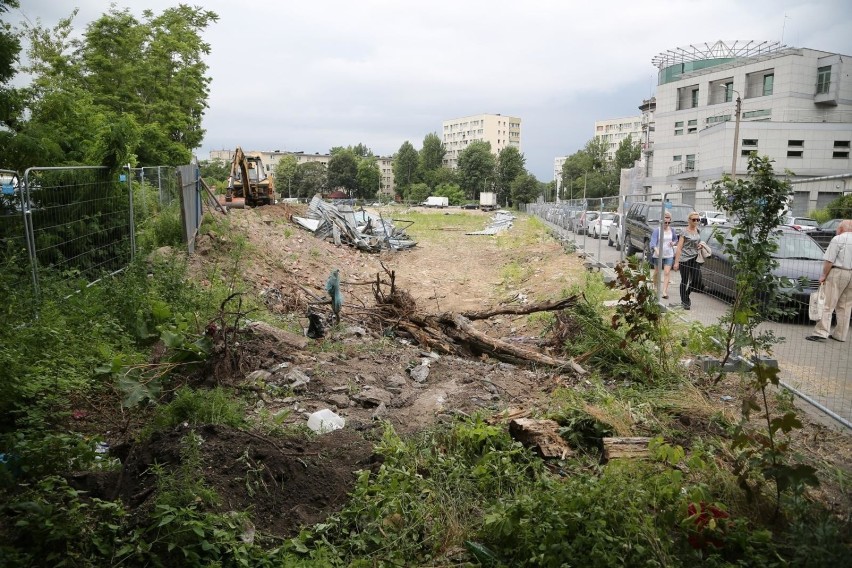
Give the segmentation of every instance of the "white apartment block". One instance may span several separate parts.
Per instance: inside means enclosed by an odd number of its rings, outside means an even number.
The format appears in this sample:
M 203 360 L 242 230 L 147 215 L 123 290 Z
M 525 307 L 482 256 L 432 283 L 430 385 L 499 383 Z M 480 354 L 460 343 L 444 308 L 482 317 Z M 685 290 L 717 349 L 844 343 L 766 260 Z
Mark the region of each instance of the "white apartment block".
M 842 193 L 852 191 L 852 163 L 849 156 L 852 138 L 852 63 L 849 56 L 805 48 L 791 48 L 775 42 L 720 42 L 665 51 L 652 60 L 659 72 L 653 130 L 645 152 L 647 158 L 642 186 L 648 198 L 660 199 L 659 193 L 683 190 L 698 190 L 672 199 L 702 206 L 709 204 L 709 187 L 724 174 L 746 175 L 750 152 L 771 158 L 776 175 L 785 176 L 794 186 L 792 210 L 797 216 L 822 207 Z M 734 140 L 737 121 L 740 135 Z
M 442 123 L 442 140 L 446 150 L 443 162 L 444 166 L 453 169 L 457 168 L 458 156 L 472 141 L 484 141 L 490 143 L 492 153 L 496 155 L 504 148 L 514 146 L 521 150 L 521 119 L 517 117 L 505 116 L 498 114 L 482 114 L 447 120 Z
M 562 172 L 563 166 L 569 156 L 564 156 L 560 157 L 556 157 L 554 160 L 553 177 L 556 187 L 556 192 L 557 198 L 561 198 L 562 188 L 563 183 L 562 176 Z
M 246 156 L 259 156 L 263 162 L 266 171 L 272 173 L 283 156 L 295 156 L 298 165 L 306 163 L 318 162 L 327 167 L 331 158 L 331 154 L 322 154 L 318 153 L 310 154 L 302 152 L 277 151 L 245 151 Z M 379 193 L 393 197 L 395 191 L 395 187 L 392 166 L 392 157 L 384 157 L 378 156 L 376 160 L 381 173 Z M 220 159 L 226 162 L 232 161 L 236 150 L 215 150 L 210 152 L 210 160 Z
M 595 121 L 595 138 L 603 141 L 606 146 L 606 157 L 608 161 L 613 161 L 617 150 L 622 141 L 629 136 L 634 143 L 644 140 L 643 119 L 643 115 L 638 115 L 629 117 Z

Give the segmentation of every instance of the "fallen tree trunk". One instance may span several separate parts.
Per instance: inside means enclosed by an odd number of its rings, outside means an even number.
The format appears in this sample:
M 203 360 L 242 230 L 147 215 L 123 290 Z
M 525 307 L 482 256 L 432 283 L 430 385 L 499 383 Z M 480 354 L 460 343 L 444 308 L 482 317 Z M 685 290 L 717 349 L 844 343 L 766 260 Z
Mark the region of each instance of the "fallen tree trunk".
M 526 315 L 539 312 L 548 311 L 559 311 L 576 305 L 577 300 L 577 296 L 570 296 L 570 297 L 559 300 L 534 304 L 529 304 L 522 306 L 509 306 L 488 310 L 463 312 L 461 315 L 470 320 L 478 320 L 487 319 L 499 315 Z

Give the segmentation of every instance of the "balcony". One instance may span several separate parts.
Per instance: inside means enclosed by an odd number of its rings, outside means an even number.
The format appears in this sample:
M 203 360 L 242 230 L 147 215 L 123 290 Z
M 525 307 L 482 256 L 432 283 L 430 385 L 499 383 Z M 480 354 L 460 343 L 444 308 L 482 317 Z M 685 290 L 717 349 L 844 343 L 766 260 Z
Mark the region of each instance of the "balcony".
M 677 163 L 669 168 L 668 175 L 680 179 L 693 179 L 697 178 L 698 163 L 697 160 L 685 160 Z

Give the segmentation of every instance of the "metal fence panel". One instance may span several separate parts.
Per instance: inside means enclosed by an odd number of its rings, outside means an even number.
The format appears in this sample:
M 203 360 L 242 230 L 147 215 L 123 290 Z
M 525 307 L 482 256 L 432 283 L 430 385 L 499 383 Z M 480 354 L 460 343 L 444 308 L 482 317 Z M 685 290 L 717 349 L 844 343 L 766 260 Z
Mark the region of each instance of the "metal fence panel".
M 852 362 L 850 358 L 851 336 L 846 343 L 829 340 L 815 343 L 804 339 L 813 332 L 813 323 L 807 318 L 807 299 L 816 282 L 821 261 L 809 257 L 819 256 L 819 251 L 813 249 L 814 242 L 802 234 L 787 233 L 778 249 L 780 272 L 792 277 L 803 276 L 802 280 L 792 279 L 780 298 L 772 299 L 773 305 L 786 306 L 788 314 L 760 324 L 759 330 L 772 331 L 778 339 L 772 350 L 772 357 L 779 363 L 781 384 L 844 426 L 852 428 Z M 701 267 L 701 283 L 691 294 L 691 310 L 685 311 L 681 306 L 679 290 L 682 276 L 678 271 L 670 271 L 669 298 L 662 298 L 663 276 L 662 270 L 654 283 L 657 288 L 661 305 L 676 312 L 684 321 L 694 321 L 715 326 L 731 307 L 734 275 L 718 255 L 718 244 L 713 256 Z M 587 257 L 591 256 L 602 264 L 612 265 L 625 257 L 624 245 L 619 252 L 615 247 L 599 246 L 600 242 L 582 233 L 576 220 L 579 212 L 594 208 L 595 204 L 580 200 L 567 202 L 530 204 L 526 211 L 545 220 L 565 239 L 570 238 Z M 631 197 L 633 201 L 643 200 L 688 203 L 697 201 L 684 193 Z M 620 205 L 624 214 L 630 203 Z
M 132 194 L 127 183 L 115 177 L 105 167 L 55 167 L 51 168 L 30 168 L 24 174 L 23 201 L 27 235 L 35 290 L 39 293 L 39 280 L 45 271 L 64 282 L 93 282 L 106 275 L 125 268 L 134 255 L 134 239 Z

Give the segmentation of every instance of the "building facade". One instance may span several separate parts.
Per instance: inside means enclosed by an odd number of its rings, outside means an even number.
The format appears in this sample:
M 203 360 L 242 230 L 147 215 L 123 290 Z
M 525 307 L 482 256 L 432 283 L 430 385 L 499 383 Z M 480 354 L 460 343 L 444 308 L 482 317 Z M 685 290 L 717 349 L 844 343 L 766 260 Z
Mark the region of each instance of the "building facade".
M 793 173 L 786 177 L 793 185 L 795 193 L 791 208 L 798 215 L 824 206 L 843 192 L 852 191 L 852 163 L 849 156 L 852 139 L 852 83 L 850 57 L 806 48 L 791 48 L 775 42 L 719 42 L 668 50 L 652 59 L 659 72 L 652 132 L 643 148 L 646 161 L 642 187 L 646 195 L 690 190 L 674 200 L 708 206 L 710 185 L 725 174 L 746 174 L 750 152 L 771 158 L 776 174 L 784 176 L 787 169 Z
M 632 141 L 636 143 L 643 139 L 643 115 L 638 115 L 629 117 L 595 121 L 595 138 L 602 141 L 606 146 L 606 158 L 610 161 L 614 160 L 616 151 L 623 140 L 630 136 Z
M 514 146 L 521 150 L 521 119 L 517 117 L 506 116 L 499 114 L 482 114 L 447 120 L 442 123 L 442 138 L 446 151 L 443 161 L 443 165 L 452 169 L 457 167 L 459 154 L 473 141 L 484 141 L 490 143 L 492 153 L 496 155 L 504 148 Z
M 554 158 L 553 177 L 555 183 L 557 199 L 564 199 L 562 196 L 562 186 L 563 188 L 562 172 L 563 166 L 568 157 L 569 156 L 563 156 Z

